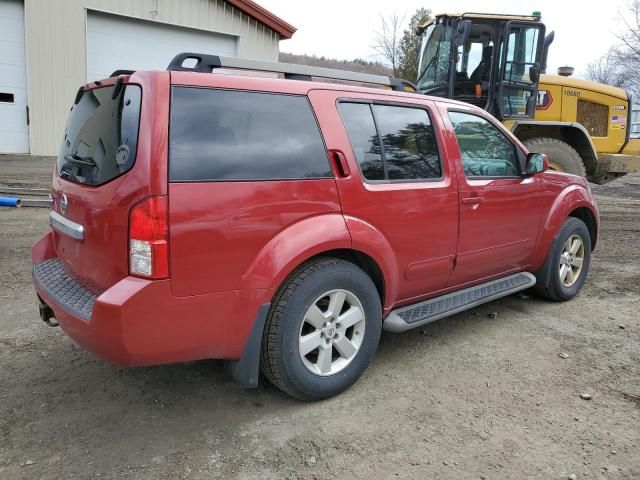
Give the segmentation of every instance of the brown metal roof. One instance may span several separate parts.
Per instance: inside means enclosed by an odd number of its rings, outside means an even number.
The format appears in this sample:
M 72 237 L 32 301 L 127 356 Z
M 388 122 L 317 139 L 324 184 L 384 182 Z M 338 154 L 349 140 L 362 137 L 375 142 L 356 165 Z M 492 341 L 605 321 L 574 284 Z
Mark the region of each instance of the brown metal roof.
M 251 0 L 225 0 L 230 4 L 278 33 L 282 39 L 290 39 L 297 29 L 285 21 Z

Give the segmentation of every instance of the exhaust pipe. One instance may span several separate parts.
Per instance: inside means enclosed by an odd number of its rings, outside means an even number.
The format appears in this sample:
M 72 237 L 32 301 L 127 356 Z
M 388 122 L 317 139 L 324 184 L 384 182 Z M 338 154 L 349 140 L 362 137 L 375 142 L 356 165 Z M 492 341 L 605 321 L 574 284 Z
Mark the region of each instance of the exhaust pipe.
M 555 32 L 551 31 L 550 33 L 545 36 L 544 43 L 542 59 L 541 64 L 541 73 L 546 74 L 548 53 L 549 47 L 554 40 L 555 36 Z
M 40 317 L 47 325 L 51 327 L 55 327 L 60 326 L 54 317 L 54 313 L 48 305 L 44 303 L 39 303 L 39 313 Z

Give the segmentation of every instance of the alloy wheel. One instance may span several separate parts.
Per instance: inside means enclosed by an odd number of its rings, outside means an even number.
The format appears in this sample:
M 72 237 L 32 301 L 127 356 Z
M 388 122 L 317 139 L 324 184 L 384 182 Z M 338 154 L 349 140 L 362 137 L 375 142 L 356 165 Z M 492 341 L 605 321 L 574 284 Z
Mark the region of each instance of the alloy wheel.
M 365 326 L 365 314 L 361 303 L 355 294 L 347 290 L 335 289 L 324 293 L 313 302 L 306 312 L 299 333 L 299 353 L 303 363 L 310 372 L 320 376 L 327 376 L 335 374 L 346 368 L 356 356 L 363 342 Z
M 584 260 L 584 243 L 579 235 L 572 235 L 565 243 L 560 257 L 559 270 L 560 279 L 564 287 L 572 287 L 578 279 L 581 273 Z

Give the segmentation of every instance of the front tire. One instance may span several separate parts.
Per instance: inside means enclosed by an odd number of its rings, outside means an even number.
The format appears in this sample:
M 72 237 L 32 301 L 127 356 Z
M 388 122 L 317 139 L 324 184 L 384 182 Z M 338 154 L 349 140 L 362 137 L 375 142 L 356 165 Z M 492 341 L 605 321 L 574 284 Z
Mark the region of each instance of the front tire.
M 361 269 L 350 262 L 333 258 L 324 258 L 304 265 L 296 271 L 279 291 L 275 298 L 266 321 L 262 345 L 261 364 L 262 372 L 270 382 L 281 390 L 296 398 L 307 401 L 320 400 L 340 393 L 348 388 L 360 377 L 371 361 L 376 351 L 381 332 L 382 316 L 379 294 L 371 278 Z
M 552 243 L 543 267 L 536 275 L 538 283 L 535 288 L 537 293 L 544 298 L 556 301 L 567 301 L 574 297 L 580 290 L 584 284 L 590 264 L 591 254 L 591 239 L 587 227 L 583 221 L 574 217 L 569 217 L 565 221 Z
M 554 138 L 541 137 L 537 138 L 532 138 L 522 141 L 530 152 L 543 153 L 547 155 L 549 162 L 549 167 L 551 170 L 574 174 L 579 176 L 586 177 L 586 169 L 583 161 L 579 154 L 575 149 L 565 142 Z

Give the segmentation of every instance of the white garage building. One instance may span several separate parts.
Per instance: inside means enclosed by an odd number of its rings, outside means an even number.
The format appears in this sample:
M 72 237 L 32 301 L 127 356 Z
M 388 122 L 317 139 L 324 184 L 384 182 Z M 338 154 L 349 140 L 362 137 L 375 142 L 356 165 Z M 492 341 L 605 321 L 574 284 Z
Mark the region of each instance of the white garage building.
M 34 155 L 56 155 L 67 113 L 79 85 L 108 76 L 116 69 L 164 69 L 177 52 L 191 51 L 266 60 L 278 60 L 279 40 L 290 38 L 296 29 L 251 0 L 0 0 L 0 153 L 30 153 Z

